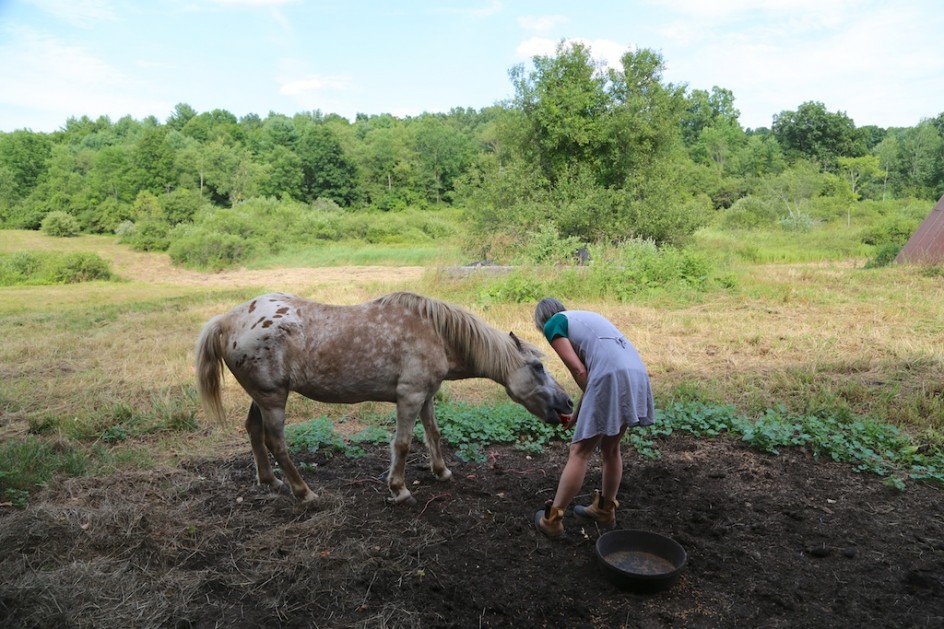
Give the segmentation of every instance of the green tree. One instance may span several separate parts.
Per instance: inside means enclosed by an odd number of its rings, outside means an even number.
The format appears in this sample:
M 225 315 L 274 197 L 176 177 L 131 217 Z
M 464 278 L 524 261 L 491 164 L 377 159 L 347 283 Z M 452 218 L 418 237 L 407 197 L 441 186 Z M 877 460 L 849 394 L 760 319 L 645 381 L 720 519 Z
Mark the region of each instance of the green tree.
M 935 124 L 930 120 L 924 120 L 915 127 L 904 130 L 900 135 L 899 167 L 905 183 L 902 191 L 917 198 L 934 199 L 939 197 L 944 189 L 944 139 Z
M 607 111 L 610 100 L 606 92 L 606 77 L 601 65 L 593 60 L 589 47 L 578 43 L 568 44 L 561 40 L 553 57 L 537 56 L 532 59 L 534 69 L 526 75 L 523 65 L 515 66 L 510 73 L 515 89 L 515 105 L 524 114 L 525 130 L 519 148 L 524 159 L 534 164 L 552 185 L 576 163 L 593 169 L 597 165 L 605 140 Z
M 301 163 L 303 177 L 302 182 L 303 201 L 313 202 L 320 197 L 328 198 L 343 206 L 349 205 L 356 199 L 356 173 L 354 165 L 345 155 L 338 139 L 334 132 L 322 123 L 308 122 L 300 131 L 296 151 Z
M 694 90 L 686 98 L 687 103 L 681 117 L 682 133 L 683 140 L 688 147 L 695 146 L 705 129 L 713 127 L 740 127 L 738 120 L 740 115 L 739 111 L 734 105 L 735 99 L 733 94 L 730 90 L 714 86 L 710 92 L 703 90 Z
M 664 161 L 681 159 L 676 149 L 680 141 L 681 117 L 685 107 L 684 88 L 663 81 L 665 63 L 661 55 L 649 49 L 640 49 L 626 53 L 621 59 L 622 70 L 608 70 L 611 86 L 609 90 L 612 103 L 612 113 L 607 119 L 604 136 L 606 158 L 603 163 L 604 177 L 601 183 L 607 186 L 632 187 L 650 176 L 650 169 L 660 170 Z
M 355 136 L 358 140 L 352 156 L 356 163 L 364 201 L 384 210 L 404 206 L 413 198 L 414 182 L 419 161 L 416 150 L 415 134 L 408 129 L 407 124 L 388 115 L 360 119 L 356 124 Z M 416 197 L 422 197 L 417 192 Z
M 468 194 L 478 235 L 495 234 L 494 224 L 502 220 L 514 240 L 522 241 L 539 225 L 554 224 L 561 239 L 616 240 L 634 236 L 677 243 L 705 221 L 703 200 L 694 198 L 680 173 L 689 170 L 690 159 L 680 150 L 681 116 L 685 107 L 684 88 L 663 82 L 664 61 L 658 53 L 644 49 L 624 54 L 620 69 L 606 69 L 592 59 L 589 49 L 579 44 L 560 44 L 555 58 L 535 57 L 533 71 L 527 74 L 520 65 L 511 74 L 517 95 L 507 113 L 494 117 L 504 145 L 510 147 L 508 160 L 476 161 L 477 168 L 482 168 L 479 191 Z
M 3 194 L 14 201 L 27 197 L 40 180 L 48 167 L 47 162 L 51 155 L 53 147 L 53 141 L 46 135 L 26 130 L 18 130 L 11 133 L 0 133 L 0 165 L 8 171 L 8 188 Z
M 190 120 L 196 117 L 197 113 L 190 105 L 183 103 L 178 103 L 175 107 L 173 112 L 168 118 L 166 124 L 172 129 L 178 131 L 182 131 Z
M 301 159 L 289 146 L 277 145 L 267 152 L 265 159 L 267 166 L 267 176 L 259 183 L 259 192 L 264 196 L 270 196 L 282 199 L 303 199 L 305 195 L 304 184 L 304 170 Z
M 225 198 L 234 208 L 238 203 L 255 195 L 266 174 L 266 170 L 263 165 L 255 163 L 249 150 L 240 145 L 230 145 L 222 139 L 216 139 L 204 148 L 207 159 L 206 184 L 215 191 L 215 196 Z
M 184 135 L 204 143 L 220 139 L 232 142 L 240 142 L 244 139 L 242 130 L 240 130 L 236 116 L 224 109 L 216 109 L 209 112 L 204 112 L 191 117 L 179 131 Z
M 814 161 L 827 171 L 836 171 L 839 156 L 856 157 L 866 154 L 864 136 L 857 131 L 853 122 L 844 112 L 829 113 L 821 102 L 805 102 L 795 111 L 784 111 L 774 116 L 772 130 L 780 145 L 790 160 L 806 159 Z
M 172 188 L 176 185 L 178 178 L 174 162 L 174 151 L 165 141 L 168 131 L 166 127 L 150 126 L 143 129 L 138 139 L 132 148 L 130 156 L 131 175 L 137 189 L 160 193 Z
M 872 181 L 884 179 L 885 174 L 879 166 L 879 158 L 873 155 L 867 155 L 859 157 L 840 157 L 838 161 L 841 175 L 848 184 L 851 196 L 847 212 L 847 226 L 851 226 L 851 216 L 854 203 L 860 199 L 862 186 Z
M 884 139 L 875 148 L 873 152 L 879 159 L 881 168 L 888 172 L 888 186 L 894 195 L 900 197 L 913 197 L 925 199 L 937 199 L 944 188 L 944 140 L 933 122 L 926 120 L 911 128 L 889 129 Z
M 468 167 L 473 158 L 474 147 L 466 136 L 439 117 L 425 114 L 416 122 L 415 143 L 417 160 L 419 165 L 418 176 L 429 200 L 439 203 L 453 190 L 455 181 Z
M 823 185 L 823 176 L 816 165 L 812 162 L 798 161 L 792 167 L 776 176 L 765 180 L 765 191 L 768 198 L 777 202 L 785 211 L 785 215 L 781 221 L 784 226 L 793 229 L 805 229 L 812 225 L 812 221 L 807 208 L 813 198 L 819 195 Z
M 188 138 L 185 144 L 175 152 L 175 161 L 176 169 L 179 174 L 179 181 L 183 186 L 196 190 L 201 197 L 207 195 L 207 181 L 208 175 L 213 165 L 213 152 L 197 140 Z M 222 144 L 222 140 L 218 144 Z
M 13 210 L 11 221 L 14 227 L 30 229 L 39 229 L 42 220 L 50 211 L 59 211 L 75 216 L 77 209 L 83 205 L 79 200 L 84 198 L 85 185 L 76 160 L 76 151 L 69 146 L 54 145 L 44 171 L 37 185 L 33 188 L 28 197 Z
M 885 174 L 880 167 L 879 158 L 873 155 L 867 155 L 859 157 L 840 157 L 838 161 L 840 173 L 849 184 L 851 192 L 857 201 L 861 197 L 860 192 L 862 185 L 876 178 L 883 178 Z

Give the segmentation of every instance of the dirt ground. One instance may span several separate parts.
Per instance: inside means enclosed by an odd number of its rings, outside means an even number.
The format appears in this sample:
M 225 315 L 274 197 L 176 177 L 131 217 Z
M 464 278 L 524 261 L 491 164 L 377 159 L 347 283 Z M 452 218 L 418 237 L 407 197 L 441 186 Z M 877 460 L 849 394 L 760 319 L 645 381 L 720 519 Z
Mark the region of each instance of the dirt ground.
M 566 514 L 567 539 L 552 541 L 537 535 L 530 520 L 556 486 L 566 446 L 560 444 L 535 457 L 507 447 L 492 448 L 485 464 L 461 462 L 446 448 L 454 479 L 438 483 L 429 471 L 424 446 L 415 444 L 407 471 L 418 503 L 413 507 L 389 505 L 383 477 L 388 463 L 387 447 L 375 446 L 357 460 L 321 452 L 295 457 L 320 499 L 308 507 L 255 486 L 248 439 L 232 454 L 157 471 L 72 480 L 49 486 L 24 510 L 0 508 L 0 627 L 735 627 L 939 627 L 944 625 L 944 520 L 939 489 L 915 484 L 900 492 L 843 465 L 814 460 L 801 450 L 763 455 L 732 439 L 697 439 L 678 433 L 658 443 L 662 458 L 648 461 L 626 448 L 618 527 L 654 530 L 672 536 L 686 548 L 689 558 L 679 583 L 663 593 L 640 594 L 621 591 L 604 579 L 595 561 L 594 544 L 601 532 Z M 600 482 L 595 464 L 584 487 L 588 492 Z

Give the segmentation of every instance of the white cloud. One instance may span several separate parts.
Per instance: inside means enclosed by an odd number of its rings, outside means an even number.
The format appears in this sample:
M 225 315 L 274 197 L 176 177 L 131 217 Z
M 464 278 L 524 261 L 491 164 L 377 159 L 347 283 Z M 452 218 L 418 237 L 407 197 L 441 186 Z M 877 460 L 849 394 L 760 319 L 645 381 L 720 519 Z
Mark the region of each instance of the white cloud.
M 45 33 L 31 29 L 22 28 L 10 30 L 11 40 L 0 47 L 0 58 L 8 61 L 0 66 L 0 102 L 19 108 L 45 113 L 48 118 L 56 117 L 61 125 L 68 117 L 86 115 L 94 117 L 105 115 L 117 117 L 128 115 L 138 118 L 169 110 L 169 105 L 145 96 L 152 91 L 147 84 L 127 76 L 119 69 L 109 64 L 80 46 L 69 45 Z
M 535 56 L 551 56 L 555 54 L 556 48 L 558 41 L 551 39 L 539 37 L 532 37 L 518 44 L 516 51 L 519 56 L 529 59 Z
M 108 20 L 117 20 L 116 16 L 110 5 L 108 0 L 27 0 L 44 12 L 73 25 L 85 28 L 90 27 L 97 22 Z
M 518 18 L 518 23 L 524 30 L 539 32 L 545 32 L 551 30 L 559 25 L 566 23 L 569 20 L 565 16 L 555 15 L 549 16 L 523 16 Z
M 341 76 L 337 77 L 327 77 L 325 78 L 313 77 L 288 81 L 282 83 L 279 89 L 280 94 L 288 96 L 297 96 L 309 93 L 328 90 L 335 91 L 342 91 L 348 88 L 350 84 L 350 79 L 346 77 Z
M 667 77 L 687 83 L 693 88 L 708 89 L 715 85 L 733 90 L 739 110 L 749 113 L 740 120 L 746 126 L 769 126 L 774 115 L 811 100 L 823 103 L 829 111 L 845 111 L 859 126 L 889 121 L 889 112 L 895 111 L 899 120 L 882 124 L 908 126 L 918 123 L 918 112 L 934 116 L 935 98 L 944 103 L 940 86 L 916 96 L 913 90 L 906 96 L 907 86 L 922 82 L 924 77 L 944 76 L 944 58 L 939 51 L 940 11 L 932 11 L 927 3 L 909 0 L 891 5 L 865 0 L 840 0 L 832 3 L 809 0 L 735 0 L 723 1 L 669 0 L 658 6 L 679 12 L 657 32 L 668 51 L 664 53 L 668 66 Z

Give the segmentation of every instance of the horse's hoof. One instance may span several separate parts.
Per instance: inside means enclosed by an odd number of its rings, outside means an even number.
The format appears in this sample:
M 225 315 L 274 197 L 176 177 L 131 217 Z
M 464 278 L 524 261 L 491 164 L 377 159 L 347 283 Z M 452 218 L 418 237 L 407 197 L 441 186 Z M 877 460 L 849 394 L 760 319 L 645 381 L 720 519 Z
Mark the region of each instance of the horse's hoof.
M 435 474 L 437 479 L 440 481 L 446 481 L 451 479 L 453 475 L 451 471 L 447 468 L 442 472 L 438 474 Z
M 271 490 L 277 492 L 285 485 L 281 480 L 277 479 L 273 479 L 270 481 L 258 481 L 258 484 L 267 487 Z
M 309 490 L 301 499 L 301 503 L 305 504 L 308 503 L 314 503 L 317 499 L 317 495 L 313 492 Z
M 389 497 L 388 501 L 398 505 L 414 506 L 418 503 L 410 492 L 405 492 L 404 494 L 396 495 Z

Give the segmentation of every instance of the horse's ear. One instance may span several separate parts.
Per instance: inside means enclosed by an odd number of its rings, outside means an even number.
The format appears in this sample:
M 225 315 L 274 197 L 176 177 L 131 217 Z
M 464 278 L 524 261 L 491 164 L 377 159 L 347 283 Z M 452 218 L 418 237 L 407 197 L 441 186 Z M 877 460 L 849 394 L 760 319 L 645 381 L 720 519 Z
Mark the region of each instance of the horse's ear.
M 523 351 L 523 347 L 522 344 L 520 340 L 513 332 L 509 332 L 510 337 L 511 337 L 519 351 Z

